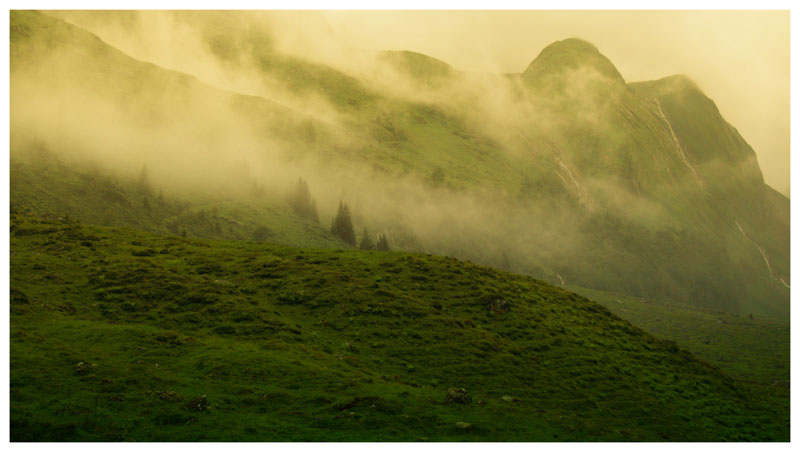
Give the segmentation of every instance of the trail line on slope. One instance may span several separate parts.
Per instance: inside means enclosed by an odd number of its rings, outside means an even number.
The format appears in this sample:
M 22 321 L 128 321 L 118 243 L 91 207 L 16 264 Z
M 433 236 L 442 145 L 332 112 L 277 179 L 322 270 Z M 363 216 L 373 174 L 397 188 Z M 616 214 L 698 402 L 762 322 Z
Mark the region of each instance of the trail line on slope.
M 684 150 L 669 120 L 668 120 L 663 112 L 660 102 L 657 99 L 655 102 L 657 106 L 660 118 L 665 122 L 668 127 L 677 150 L 678 154 L 683 162 L 691 171 L 697 183 L 702 187 L 705 187 L 699 176 L 698 172 L 688 159 Z
M 790 289 L 790 285 L 785 282 L 782 277 L 778 277 L 771 266 L 766 250 L 762 247 L 746 233 L 738 221 L 739 220 L 735 220 L 735 223 L 740 231 L 744 237 L 754 244 L 761 254 L 764 261 L 768 269 L 771 278 L 778 281 L 786 287 Z

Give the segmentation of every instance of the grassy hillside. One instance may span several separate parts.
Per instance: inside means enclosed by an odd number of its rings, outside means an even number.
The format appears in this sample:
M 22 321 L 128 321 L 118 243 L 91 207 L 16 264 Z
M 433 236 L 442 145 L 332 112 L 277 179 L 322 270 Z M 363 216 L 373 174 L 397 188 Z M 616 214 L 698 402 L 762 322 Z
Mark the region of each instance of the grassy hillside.
M 741 315 L 718 311 L 703 310 L 689 305 L 682 305 L 632 297 L 573 286 L 567 286 L 568 290 L 582 295 L 606 307 L 613 313 L 659 338 L 674 341 L 700 358 L 719 367 L 734 378 L 755 382 L 763 385 L 788 386 L 790 379 L 790 329 L 788 321 L 780 323 L 748 315 Z
M 285 194 L 267 191 L 246 173 L 233 173 L 229 175 L 233 186 L 228 190 L 216 193 L 210 191 L 166 192 L 151 183 L 145 184 L 126 175 L 114 175 L 99 167 L 89 168 L 62 159 L 44 143 L 12 139 L 12 153 L 10 173 L 11 185 L 10 202 L 12 211 L 31 212 L 54 217 L 65 217 L 85 223 L 129 227 L 152 232 L 220 239 L 237 240 L 267 241 L 301 247 L 342 247 L 347 245 L 331 234 L 328 228 L 297 215 L 287 202 Z
M 474 441 L 665 440 L 788 440 L 788 390 L 741 384 L 672 343 L 655 339 L 592 301 L 538 281 L 447 258 L 415 254 L 291 248 L 266 244 L 189 239 L 11 214 L 11 440 L 470 440 Z

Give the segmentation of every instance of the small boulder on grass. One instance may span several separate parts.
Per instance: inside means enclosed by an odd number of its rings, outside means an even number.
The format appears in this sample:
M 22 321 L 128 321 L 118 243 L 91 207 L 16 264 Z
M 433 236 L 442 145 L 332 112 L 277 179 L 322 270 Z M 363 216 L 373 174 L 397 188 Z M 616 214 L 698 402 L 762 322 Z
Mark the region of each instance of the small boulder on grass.
M 158 392 L 158 395 L 161 400 L 169 401 L 171 402 L 178 401 L 182 401 L 183 399 L 181 396 L 176 393 L 172 391 L 161 391 L 163 392 Z
M 496 314 L 504 314 L 508 312 L 510 307 L 508 301 L 501 299 L 496 299 L 491 301 L 488 305 L 489 310 Z
M 208 406 L 207 400 L 207 396 L 203 396 L 190 401 L 186 404 L 184 406 L 185 409 L 195 411 L 205 411 Z
M 471 403 L 472 399 L 469 393 L 463 388 L 455 388 L 453 387 L 448 390 L 445 400 L 446 403 L 452 403 L 467 404 Z
M 74 370 L 77 375 L 81 376 L 85 376 L 87 375 L 96 368 L 96 364 L 89 364 L 85 362 L 80 362 L 75 365 Z

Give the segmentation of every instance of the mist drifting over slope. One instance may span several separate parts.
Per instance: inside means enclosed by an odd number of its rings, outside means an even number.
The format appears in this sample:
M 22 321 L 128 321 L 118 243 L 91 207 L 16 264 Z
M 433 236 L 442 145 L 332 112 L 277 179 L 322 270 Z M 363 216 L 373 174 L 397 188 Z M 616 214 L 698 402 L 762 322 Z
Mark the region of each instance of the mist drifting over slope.
M 369 54 L 386 50 L 411 50 L 436 57 L 463 71 L 485 73 L 519 73 L 545 45 L 568 36 L 578 36 L 596 44 L 616 65 L 629 81 L 656 79 L 670 74 L 683 73 L 695 80 L 719 105 L 724 116 L 737 126 L 756 150 L 767 183 L 785 195 L 789 196 L 789 174 L 785 164 L 789 154 L 788 131 L 788 13 L 780 11 L 503 11 L 462 12 L 446 11 L 344 11 L 304 12 L 282 11 L 263 12 L 251 11 L 247 15 L 228 13 L 223 21 L 245 30 L 259 30 L 266 38 L 247 45 L 266 46 L 351 71 L 369 61 Z M 198 75 L 218 72 L 197 45 L 196 31 L 170 13 L 133 11 L 103 15 L 83 12 L 59 12 L 55 13 L 91 30 L 113 45 L 140 59 Z M 177 45 L 165 47 L 164 41 Z
M 269 199 L 280 200 L 299 176 L 308 181 L 325 227 L 342 199 L 352 207 L 356 227 L 388 233 L 395 247 L 458 256 L 544 278 L 645 295 L 676 298 L 732 310 L 755 309 L 743 299 L 754 295 L 741 288 L 741 274 L 767 271 L 751 236 L 772 256 L 768 277 L 788 274 L 781 247 L 757 232 L 756 220 L 744 217 L 747 206 L 728 209 L 717 202 L 735 183 L 749 190 L 744 198 L 761 196 L 763 181 L 752 149 L 719 117 L 711 118 L 731 144 L 729 155 L 692 155 L 692 130 L 672 128 L 680 107 L 706 98 L 693 84 L 670 85 L 652 99 L 636 92 L 597 47 L 583 40 L 564 39 L 531 56 L 518 71 L 505 71 L 501 59 L 475 67 L 414 53 L 358 49 L 347 39 L 335 39 L 342 20 L 323 14 L 240 12 L 60 12 L 50 13 L 100 36 L 35 13 L 20 13 L 12 43 L 12 155 L 28 141 L 41 140 L 65 159 L 93 164 L 132 179 L 146 165 L 155 184 L 170 194 L 204 193 L 239 197 L 242 177 L 267 188 Z M 757 297 L 787 296 L 776 276 Z M 689 261 L 706 270 L 724 263 L 722 272 L 675 267 L 675 261 Z M 741 255 L 724 255 L 728 240 L 742 247 Z M 763 306 L 754 302 L 762 312 L 781 312 L 785 306 Z M 711 230 L 718 238 L 709 245 L 702 240 Z M 684 255 L 666 255 L 663 251 L 678 247 Z M 741 224 L 750 234 L 745 238 L 736 227 Z M 459 34 L 456 29 L 442 28 L 441 33 Z

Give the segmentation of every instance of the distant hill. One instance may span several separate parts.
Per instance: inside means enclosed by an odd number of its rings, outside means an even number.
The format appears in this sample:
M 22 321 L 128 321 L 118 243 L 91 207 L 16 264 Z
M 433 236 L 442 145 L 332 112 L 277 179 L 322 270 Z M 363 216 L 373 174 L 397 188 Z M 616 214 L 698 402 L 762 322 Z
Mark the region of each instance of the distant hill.
M 378 55 L 378 60 L 394 69 L 408 76 L 413 80 L 429 87 L 436 87 L 448 82 L 457 73 L 451 66 L 444 62 L 420 53 L 408 51 L 385 51 Z

